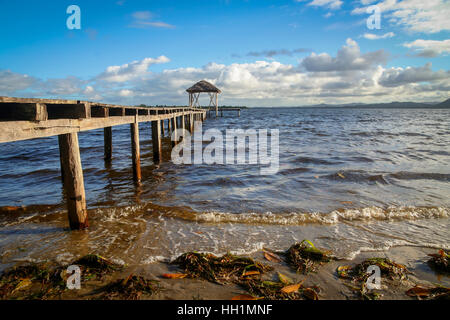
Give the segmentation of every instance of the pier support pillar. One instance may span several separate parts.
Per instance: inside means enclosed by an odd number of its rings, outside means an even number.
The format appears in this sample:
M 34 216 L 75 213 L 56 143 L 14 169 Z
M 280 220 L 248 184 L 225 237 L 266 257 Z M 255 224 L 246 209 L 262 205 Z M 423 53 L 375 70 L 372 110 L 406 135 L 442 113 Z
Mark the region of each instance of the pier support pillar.
M 191 113 L 189 117 L 189 130 L 191 133 L 191 135 L 194 131 L 194 114 Z
M 88 219 L 83 174 L 78 139 L 78 135 L 76 132 L 57 136 L 58 137 L 60 149 L 62 174 L 64 175 L 63 180 L 64 189 L 66 193 L 68 213 L 70 228 L 73 230 L 83 229 L 88 227 Z
M 171 119 L 168 119 L 168 133 L 170 137 L 171 131 L 172 133 L 172 129 L 171 122 L 172 122 Z
M 174 117 L 170 119 L 171 124 L 172 128 L 172 132 L 171 137 L 173 136 L 176 137 L 177 131 L 177 119 L 178 118 Z M 171 143 L 173 148 L 177 143 L 177 142 L 172 140 Z
M 104 157 L 105 161 L 111 161 L 112 157 L 112 127 L 105 127 L 104 130 Z
M 160 121 L 161 129 L 161 137 L 164 137 L 165 133 L 164 124 L 164 120 L 162 120 Z
M 133 175 L 134 181 L 138 183 L 141 181 L 142 175 L 141 177 L 140 155 L 139 129 L 139 125 L 138 122 L 135 122 L 130 124 L 131 137 L 132 155 Z
M 155 163 L 157 163 L 161 162 L 162 158 L 162 152 L 161 131 L 161 121 L 157 120 L 158 121 L 152 121 L 152 134 L 153 154 L 153 158 Z

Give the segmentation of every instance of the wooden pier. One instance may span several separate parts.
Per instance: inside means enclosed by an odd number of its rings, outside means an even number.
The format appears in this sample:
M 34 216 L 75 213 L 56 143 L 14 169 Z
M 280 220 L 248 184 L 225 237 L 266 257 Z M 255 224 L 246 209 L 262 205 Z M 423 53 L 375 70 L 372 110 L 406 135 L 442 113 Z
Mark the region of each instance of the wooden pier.
M 88 219 L 82 166 L 78 141 L 78 133 L 80 132 L 104 128 L 104 160 L 111 160 L 113 151 L 112 138 L 112 126 L 130 124 L 130 133 L 133 173 L 134 180 L 139 183 L 141 179 L 139 129 L 139 123 L 151 121 L 152 131 L 153 157 L 155 162 L 161 162 L 162 146 L 161 134 L 163 137 L 167 127 L 169 134 L 176 132 L 177 128 L 187 128 L 192 130 L 194 121 L 202 121 L 206 120 L 207 110 L 198 108 L 153 108 L 113 105 L 85 101 L 18 98 L 0 97 L 0 143 L 10 142 L 54 136 L 58 136 L 62 177 L 64 189 L 67 196 L 67 205 L 69 221 L 71 229 L 82 229 L 88 227 Z M 176 145 L 177 141 L 172 141 L 172 147 Z

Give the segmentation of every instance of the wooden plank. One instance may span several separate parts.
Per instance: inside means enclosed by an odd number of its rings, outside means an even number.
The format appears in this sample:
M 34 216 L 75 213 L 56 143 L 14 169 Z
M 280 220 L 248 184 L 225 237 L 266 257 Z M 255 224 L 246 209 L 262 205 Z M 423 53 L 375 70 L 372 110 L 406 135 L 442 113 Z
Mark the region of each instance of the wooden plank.
M 2 103 L 0 106 L 0 121 L 16 121 L 20 120 L 39 121 L 44 121 L 48 120 L 47 108 L 45 104 L 39 103 Z
M 162 151 L 161 130 L 161 121 L 152 121 L 151 126 L 152 124 L 152 136 L 153 154 L 153 158 L 155 163 L 158 163 L 162 161 Z
M 49 104 L 53 103 L 58 104 L 77 104 L 81 102 L 76 100 L 55 99 L 47 99 L 27 98 L 20 98 L 10 97 L 0 96 L 0 103 L 38 103 Z
M 59 135 L 58 137 L 60 148 L 62 171 L 64 178 L 64 190 L 66 194 L 68 213 L 70 228 L 73 230 L 83 229 L 88 227 L 88 219 L 85 194 L 83 174 L 77 133 L 68 133 L 70 134 Z
M 138 110 L 137 109 L 125 108 L 125 115 L 128 116 L 132 115 L 136 115 L 138 114 Z
M 172 107 L 165 107 L 163 108 L 159 107 L 155 108 L 130 106 L 120 106 L 112 104 L 107 104 L 96 102 L 75 100 L 57 99 L 48 99 L 26 98 L 21 98 L 0 96 L 0 104 L 8 103 L 29 104 L 37 104 L 35 103 L 48 104 L 65 105 L 88 104 L 105 107 L 106 108 L 123 108 L 141 110 L 160 110 L 158 111 L 167 110 L 173 110 L 173 112 L 177 112 L 180 108 Z M 201 111 L 201 108 L 191 108 L 188 110 L 195 111 Z M 143 116 L 145 113 L 143 111 Z
M 130 124 L 132 153 L 133 176 L 135 182 L 139 183 L 141 180 L 141 176 L 140 155 L 139 130 L 139 125 L 137 121 L 135 122 Z
M 55 119 L 86 119 L 91 118 L 91 105 L 88 103 L 82 103 L 78 104 L 48 104 L 47 107 L 48 119 L 54 120 Z
M 91 106 L 91 117 L 105 118 L 109 117 L 109 108 L 108 108 L 101 106 L 93 105 L 95 106 Z
M 73 119 L 60 119 L 37 122 L 25 121 L 16 121 L 0 122 L 0 143 L 10 142 L 53 136 L 63 134 L 92 130 L 132 123 L 136 121 L 135 116 L 128 116 L 120 117 L 114 116 L 107 118 Z M 178 117 L 182 114 L 180 113 L 172 113 L 170 114 L 151 115 L 145 116 L 139 116 L 138 122 L 147 122 Z M 174 122 L 172 122 L 172 128 L 175 129 Z
M 110 161 L 112 158 L 112 127 L 105 127 L 104 130 L 104 158 L 106 161 Z
M 125 108 L 122 108 L 116 107 L 114 108 L 110 108 L 109 113 L 110 116 L 125 116 Z

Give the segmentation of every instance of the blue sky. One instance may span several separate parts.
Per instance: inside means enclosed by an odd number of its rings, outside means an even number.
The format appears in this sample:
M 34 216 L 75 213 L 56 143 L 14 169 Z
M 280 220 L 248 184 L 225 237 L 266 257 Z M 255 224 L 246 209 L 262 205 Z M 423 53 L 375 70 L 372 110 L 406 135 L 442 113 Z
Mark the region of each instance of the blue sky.
M 429 0 L 426 5 L 416 0 L 386 1 L 294 0 L 276 1 L 262 0 L 134 1 L 130 0 L 52 1 L 19 1 L 0 1 L 0 95 L 92 99 L 108 102 L 134 104 L 142 103 L 161 104 L 185 103 L 183 90 L 195 81 L 206 79 L 221 87 L 224 92 L 222 102 L 227 103 L 258 105 L 299 105 L 319 103 L 340 103 L 403 100 L 438 101 L 449 96 L 449 59 L 450 47 L 448 19 L 450 7 L 448 0 Z M 365 7 L 376 4 L 382 9 L 380 30 L 369 30 L 366 25 L 367 15 Z M 66 8 L 74 4 L 81 8 L 81 30 L 68 30 Z

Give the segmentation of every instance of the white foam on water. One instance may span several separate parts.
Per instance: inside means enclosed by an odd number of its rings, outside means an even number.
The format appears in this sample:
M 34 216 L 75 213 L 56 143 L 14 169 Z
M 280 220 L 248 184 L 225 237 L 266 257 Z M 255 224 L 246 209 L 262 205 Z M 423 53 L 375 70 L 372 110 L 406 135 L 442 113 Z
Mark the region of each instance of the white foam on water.
M 284 213 L 275 214 L 271 212 L 261 213 L 242 213 L 238 214 L 210 211 L 212 212 L 198 213 L 195 221 L 209 223 L 222 223 L 231 222 L 238 223 L 259 224 L 282 225 L 301 225 L 309 223 L 330 224 L 335 224 L 346 221 L 393 221 L 412 220 L 436 218 L 446 218 L 450 217 L 450 209 L 442 207 L 415 207 L 411 206 L 382 208 L 373 206 L 359 209 L 351 209 L 335 210 L 329 213 L 325 213 L 313 212 L 309 213 L 305 212 L 294 212 L 286 214 Z

